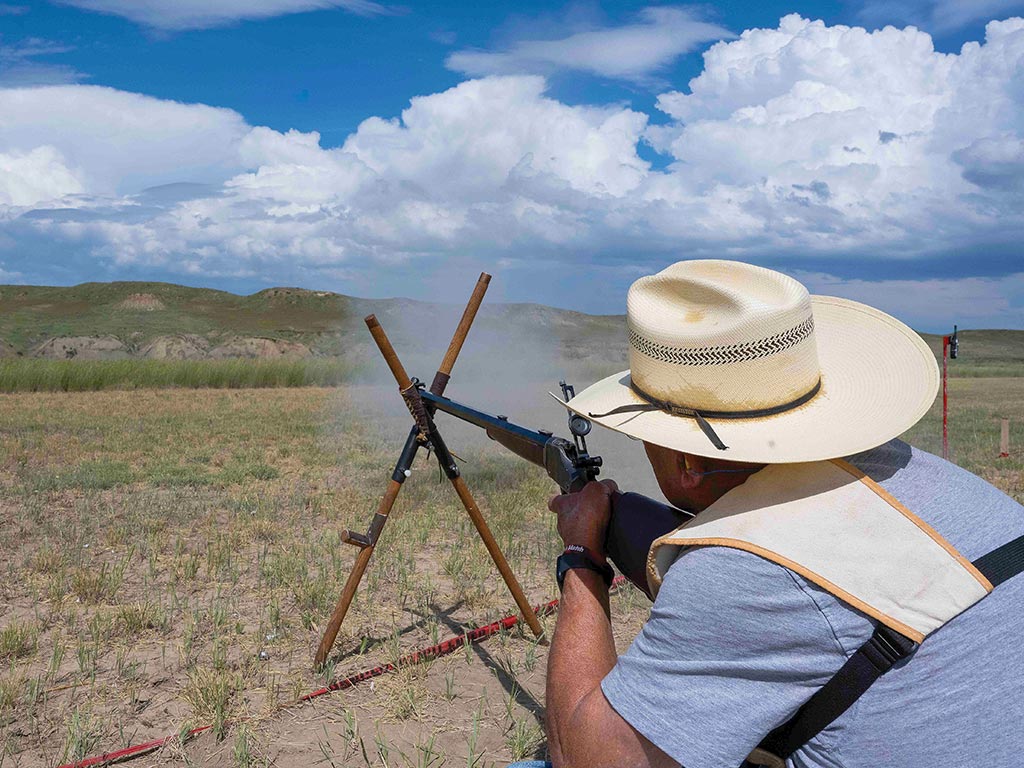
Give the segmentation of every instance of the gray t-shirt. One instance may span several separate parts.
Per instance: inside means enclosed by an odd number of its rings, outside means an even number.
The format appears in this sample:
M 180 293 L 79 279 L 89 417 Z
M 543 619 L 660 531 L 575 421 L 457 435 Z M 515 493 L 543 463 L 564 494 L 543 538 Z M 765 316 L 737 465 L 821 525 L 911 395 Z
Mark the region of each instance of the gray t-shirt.
M 601 685 L 609 703 L 626 721 L 686 768 L 736 768 L 768 732 L 785 721 L 869 638 L 875 622 L 789 570 L 753 554 L 723 547 L 701 547 L 684 551 L 669 569 L 647 624 Z M 885 674 L 846 713 L 792 757 L 788 764 L 797 768 L 1005 768 L 1024 765 L 1024 578 L 1022 573 L 926 639 L 914 655 Z M 1024 533 L 1024 507 L 974 475 L 896 440 L 848 459 L 949 540 L 970 561 Z

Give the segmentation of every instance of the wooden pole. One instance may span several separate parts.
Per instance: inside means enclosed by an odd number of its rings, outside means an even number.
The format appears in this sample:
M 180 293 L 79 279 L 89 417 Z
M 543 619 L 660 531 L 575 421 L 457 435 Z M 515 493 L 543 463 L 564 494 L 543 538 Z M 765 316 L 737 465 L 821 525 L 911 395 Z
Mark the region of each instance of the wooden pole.
M 530 604 L 487 524 L 464 480 L 461 476 L 451 477 L 451 482 L 477 530 L 483 542 L 531 630 L 537 638 L 543 636 L 543 629 L 533 608 Z
M 315 656 L 315 664 L 321 668 L 325 663 L 367 567 L 377 540 L 404 482 L 403 466 L 411 464 L 419 444 L 416 440 L 418 430 L 414 428 L 385 492 L 367 536 L 347 535 L 347 541 L 361 548 L 323 635 Z M 528 625 L 537 637 L 543 636 L 543 629 L 535 612 L 530 604 L 453 461 L 448 461 L 451 465 L 447 470 L 450 480 Z M 482 272 L 431 386 L 431 392 L 442 395 L 453 367 L 476 315 L 490 280 L 490 275 Z M 366 324 L 404 396 L 414 385 L 379 322 L 373 314 L 365 318 Z M 418 425 L 423 420 L 436 437 L 441 450 L 448 452 L 416 392 L 408 402 Z
M 1008 458 L 1009 456 L 1010 445 L 1009 420 L 1004 418 L 1001 421 L 1000 458 Z
M 323 666 L 333 646 L 342 623 L 347 613 L 359 584 L 375 548 L 375 542 L 362 548 L 357 556 L 354 566 L 346 581 L 333 613 L 322 638 L 315 656 L 315 663 L 318 668 Z M 389 483 L 376 513 L 386 519 L 394 504 L 401 488 L 401 483 L 393 479 Z
M 948 360 L 950 341 L 950 337 L 947 335 L 943 337 L 943 357 L 942 380 L 942 436 L 943 458 L 948 460 L 949 456 L 948 433 L 948 397 L 947 393 L 948 389 Z
M 434 395 L 442 395 L 448 383 L 452 369 L 468 334 L 485 294 L 491 278 L 489 274 L 482 272 L 473 291 L 447 350 L 431 385 L 430 390 Z
M 412 383 L 389 339 L 374 314 L 370 314 L 364 320 L 384 359 L 396 380 L 400 391 L 408 390 Z

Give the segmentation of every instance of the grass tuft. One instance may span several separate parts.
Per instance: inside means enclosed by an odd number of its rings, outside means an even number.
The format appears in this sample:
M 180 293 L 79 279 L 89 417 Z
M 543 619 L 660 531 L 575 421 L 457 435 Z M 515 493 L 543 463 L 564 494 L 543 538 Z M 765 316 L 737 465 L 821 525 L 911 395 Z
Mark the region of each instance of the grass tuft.
M 72 489 L 93 490 L 104 490 L 131 483 L 134 478 L 134 473 L 127 463 L 116 461 L 101 460 L 97 461 L 85 461 L 65 471 L 42 473 L 36 476 L 33 484 L 34 490 L 44 492 Z
M 115 624 L 119 632 L 130 637 L 135 637 L 149 630 L 155 630 L 159 632 L 166 632 L 169 628 L 170 622 L 165 610 L 153 603 L 138 603 L 120 607 L 115 617 Z
M 108 602 L 112 600 L 120 588 L 123 581 L 127 559 L 117 566 L 110 566 L 106 563 L 102 563 L 98 569 L 85 567 L 77 569 L 71 576 L 71 590 L 82 602 L 89 603 Z
M 0 677 L 0 713 L 6 709 L 13 708 L 20 698 L 25 687 L 26 680 L 24 675 L 13 672 L 8 675 Z
M 184 691 L 184 698 L 191 706 L 197 719 L 201 722 L 213 722 L 214 732 L 218 740 L 222 740 L 225 736 L 231 712 L 230 707 L 233 696 L 241 684 L 237 675 L 226 670 L 220 669 L 199 668 L 191 673 Z
M 38 626 L 20 623 L 10 625 L 0 630 L 0 660 L 15 659 L 27 656 L 35 652 L 38 641 Z

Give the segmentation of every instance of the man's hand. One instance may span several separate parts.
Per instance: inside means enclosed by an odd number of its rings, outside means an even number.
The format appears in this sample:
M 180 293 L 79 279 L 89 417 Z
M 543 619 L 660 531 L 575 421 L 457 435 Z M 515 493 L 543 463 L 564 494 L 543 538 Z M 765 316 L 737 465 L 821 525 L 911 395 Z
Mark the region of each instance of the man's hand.
M 601 574 L 588 569 L 573 569 L 566 574 L 558 617 L 548 662 L 547 691 L 547 729 L 549 750 L 555 768 L 663 768 L 678 765 L 625 721 L 610 705 L 600 687 L 602 680 L 616 664 L 617 656 L 610 623 L 608 591 Z M 604 559 L 604 545 L 611 509 L 611 497 L 619 490 L 613 481 L 589 482 L 579 493 L 556 496 L 549 503 L 549 508 L 558 514 L 558 531 L 565 543 L 587 547 L 593 557 Z
M 591 481 L 579 492 L 555 496 L 549 501 L 548 508 L 558 516 L 557 522 L 558 532 L 566 545 L 573 544 L 586 547 L 595 558 L 605 562 L 605 539 L 611 512 L 611 496 L 619 490 L 616 484 L 613 480 Z

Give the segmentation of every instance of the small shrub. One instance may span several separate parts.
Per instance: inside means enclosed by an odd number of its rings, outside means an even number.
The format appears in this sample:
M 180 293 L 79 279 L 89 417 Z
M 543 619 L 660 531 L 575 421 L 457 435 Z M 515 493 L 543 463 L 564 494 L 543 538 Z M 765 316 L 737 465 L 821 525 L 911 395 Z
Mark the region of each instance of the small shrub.
M 67 759 L 74 761 L 82 760 L 96 749 L 104 732 L 102 720 L 89 713 L 76 708 L 71 714 L 66 724 L 66 734 L 62 760 Z
M 63 555 L 51 545 L 48 544 L 43 546 L 33 555 L 31 563 L 32 569 L 39 573 L 53 573 L 57 571 L 63 562 Z
M 523 719 L 517 719 L 506 736 L 505 741 L 506 746 L 511 754 L 513 760 L 518 761 L 534 756 L 544 739 L 544 735 L 540 726 L 534 721 Z
M 133 637 L 141 634 L 148 630 L 155 630 L 161 632 L 166 632 L 170 625 L 166 612 L 158 605 L 151 603 L 133 604 L 120 607 L 115 617 L 115 624 L 119 632 L 125 635 Z
M 191 673 L 184 692 L 184 698 L 192 707 L 196 718 L 202 722 L 213 722 L 215 734 L 220 741 L 225 735 L 230 712 L 230 701 L 241 684 L 237 676 L 228 671 L 199 668 Z
M 21 696 L 25 686 L 25 677 L 20 674 L 12 674 L 0 678 L 0 713 L 6 709 L 13 708 Z

